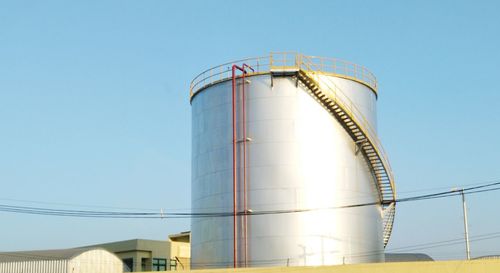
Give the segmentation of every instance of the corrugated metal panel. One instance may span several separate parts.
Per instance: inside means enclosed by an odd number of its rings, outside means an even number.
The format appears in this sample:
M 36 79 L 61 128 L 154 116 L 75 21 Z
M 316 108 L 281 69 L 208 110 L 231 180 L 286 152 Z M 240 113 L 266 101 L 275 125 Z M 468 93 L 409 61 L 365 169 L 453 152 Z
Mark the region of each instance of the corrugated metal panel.
M 68 273 L 67 268 L 68 260 L 37 260 L 35 261 L 24 261 L 6 262 L 0 263 L 0 273 Z
M 9 252 L 0 252 L 0 262 L 26 261 L 31 260 L 68 260 L 74 257 L 79 255 L 84 252 L 91 250 L 98 249 L 103 249 L 94 247 L 90 248 L 87 247 L 83 248 L 62 249 L 42 250 L 27 251 Z
M 89 250 L 87 249 L 76 252 L 70 251 L 64 253 L 81 253 L 69 259 L 55 259 L 54 256 L 42 256 L 41 253 L 56 253 L 53 251 L 36 251 L 37 255 L 33 255 L 34 252 L 26 252 L 0 253 L 0 256 L 4 258 L 0 260 L 0 273 L 65 273 L 69 272 L 74 273 L 122 273 L 123 267 L 122 261 L 118 257 L 112 253 L 102 249 L 95 249 Z

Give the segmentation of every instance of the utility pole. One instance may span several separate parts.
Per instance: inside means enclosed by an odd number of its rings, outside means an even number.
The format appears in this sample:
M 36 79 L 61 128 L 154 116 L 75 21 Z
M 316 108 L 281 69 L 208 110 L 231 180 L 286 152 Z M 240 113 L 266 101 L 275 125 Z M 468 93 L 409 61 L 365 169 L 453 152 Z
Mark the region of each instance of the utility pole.
M 460 192 L 460 193 L 462 197 L 463 212 L 464 224 L 465 238 L 466 250 L 466 254 L 467 260 L 470 260 L 470 249 L 468 231 L 468 225 L 467 212 L 467 208 L 465 198 L 464 190 L 455 188 L 455 189 L 451 190 L 455 192 Z

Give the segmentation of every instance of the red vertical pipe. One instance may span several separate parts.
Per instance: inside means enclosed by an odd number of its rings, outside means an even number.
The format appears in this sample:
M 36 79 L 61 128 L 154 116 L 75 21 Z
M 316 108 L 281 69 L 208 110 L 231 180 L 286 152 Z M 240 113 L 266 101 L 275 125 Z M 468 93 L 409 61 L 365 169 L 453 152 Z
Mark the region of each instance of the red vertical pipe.
M 244 211 L 243 225 L 244 247 L 244 252 L 245 268 L 247 264 L 247 214 L 246 216 L 247 208 L 246 191 L 247 187 L 246 182 L 246 114 L 245 103 L 246 105 L 245 96 L 245 71 L 243 71 L 243 75 L 242 80 L 243 80 L 242 91 L 242 113 L 243 135 L 243 203 L 244 207 L 243 211 Z
M 244 208 L 243 227 L 244 249 L 245 267 L 247 264 L 247 216 L 246 183 L 246 143 L 247 139 L 246 134 L 246 129 L 245 88 L 245 76 L 246 72 L 245 67 L 247 67 L 253 71 L 255 70 L 244 63 L 242 67 L 235 65 L 232 66 L 232 113 L 233 147 L 233 265 L 235 269 L 238 265 L 238 261 L 237 226 L 237 199 L 238 189 L 237 176 L 236 147 L 237 139 L 236 116 L 236 69 L 240 70 L 242 73 L 243 86 L 242 84 L 242 105 L 243 147 L 243 204 Z
M 247 213 L 247 192 L 246 158 L 247 158 L 246 153 L 246 144 L 247 140 L 246 127 L 246 111 L 245 107 L 246 103 L 245 92 L 245 76 L 246 72 L 245 68 L 247 67 L 253 71 L 255 70 L 251 67 L 246 64 L 242 65 L 243 74 L 242 99 L 242 103 L 243 137 L 243 188 L 244 194 L 243 192 L 244 215 L 244 225 L 243 229 L 244 239 L 244 247 L 245 267 L 247 266 L 248 254 L 247 255 L 248 249 L 247 230 L 248 226 L 247 221 L 248 216 Z
M 233 163 L 232 161 L 233 167 L 233 265 L 235 269 L 237 266 L 237 238 L 236 234 L 237 230 L 236 216 L 237 212 L 236 204 L 237 202 L 236 195 L 237 191 L 236 174 L 236 122 L 235 118 L 236 114 L 235 109 L 235 89 L 236 85 L 235 80 L 235 70 L 237 66 L 233 64 L 232 69 L 232 121 L 233 139 L 232 143 Z

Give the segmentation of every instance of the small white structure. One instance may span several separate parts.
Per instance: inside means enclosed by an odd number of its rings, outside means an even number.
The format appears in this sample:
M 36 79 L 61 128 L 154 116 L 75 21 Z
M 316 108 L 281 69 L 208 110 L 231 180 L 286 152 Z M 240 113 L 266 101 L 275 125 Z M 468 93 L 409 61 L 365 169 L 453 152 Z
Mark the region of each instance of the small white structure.
M 116 255 L 106 250 L 98 248 L 77 248 L 73 249 L 49 250 L 13 252 L 0 252 L 0 273 L 123 273 L 123 263 Z

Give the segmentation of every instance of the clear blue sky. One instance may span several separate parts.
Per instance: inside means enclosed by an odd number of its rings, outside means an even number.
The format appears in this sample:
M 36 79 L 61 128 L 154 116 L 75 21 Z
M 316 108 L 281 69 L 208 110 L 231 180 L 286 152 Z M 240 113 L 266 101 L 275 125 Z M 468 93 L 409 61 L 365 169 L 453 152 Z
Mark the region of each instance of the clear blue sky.
M 296 50 L 305 54 L 342 58 L 366 66 L 378 77 L 380 88 L 378 104 L 379 133 L 395 170 L 400 196 L 424 193 L 430 189 L 448 189 L 454 186 L 478 183 L 500 178 L 500 143 L 497 139 L 500 132 L 500 18 L 498 1 L 251 1 L 1 1 L 0 7 L 0 204 L 31 205 L 73 209 L 94 206 L 157 209 L 190 209 L 190 106 L 188 100 L 188 87 L 191 79 L 205 68 L 239 58 L 264 55 L 272 51 Z M 131 238 L 165 239 L 168 234 L 189 229 L 189 220 L 114 220 L 63 218 L 0 213 L 0 251 L 30 249 L 63 248 Z M 401 204 L 398 208 L 395 228 L 389 249 L 430 242 L 461 238 L 463 231 L 459 197 L 440 200 Z M 500 231 L 499 208 L 500 191 L 468 197 L 471 237 Z M 463 244 L 420 250 L 442 259 L 463 258 Z M 500 253 L 500 238 L 472 242 L 472 256 Z M 29 203 L 14 200 L 38 201 L 57 204 Z

